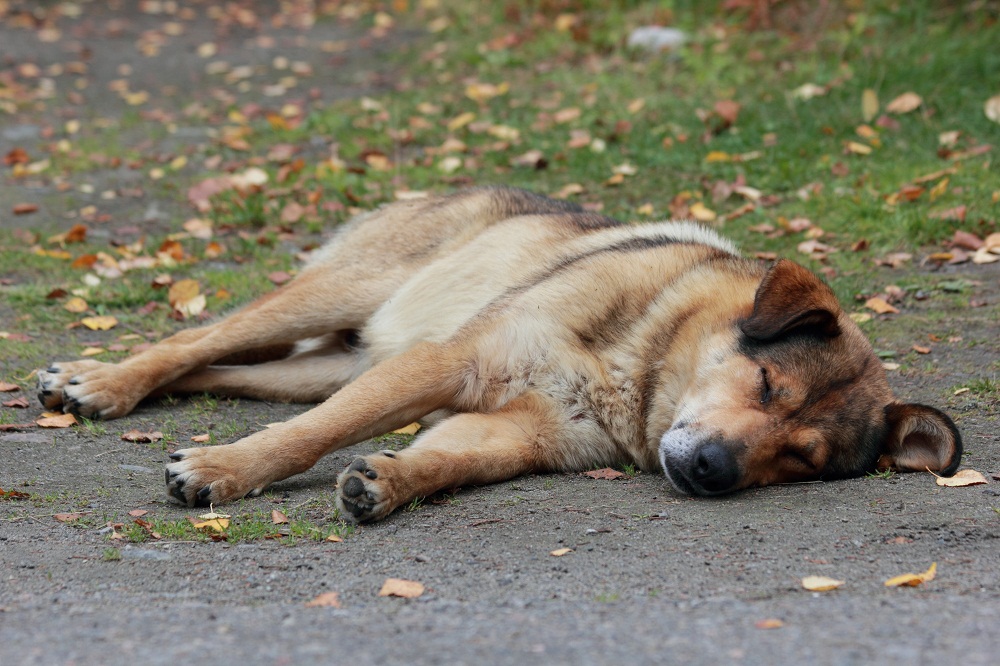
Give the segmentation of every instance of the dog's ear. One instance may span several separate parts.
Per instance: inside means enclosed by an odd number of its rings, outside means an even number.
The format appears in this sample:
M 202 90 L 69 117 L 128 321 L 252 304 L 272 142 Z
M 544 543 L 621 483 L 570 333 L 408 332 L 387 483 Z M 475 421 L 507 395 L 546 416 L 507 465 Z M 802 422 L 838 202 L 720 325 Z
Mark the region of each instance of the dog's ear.
M 935 408 L 919 404 L 893 403 L 884 408 L 889 430 L 878 465 L 880 469 L 895 468 L 902 471 L 930 471 L 947 476 L 954 474 L 960 462 L 963 448 L 961 437 L 957 428 L 949 417 Z
M 748 337 L 759 342 L 771 342 L 793 333 L 814 335 L 821 338 L 832 338 L 840 334 L 837 316 L 841 309 L 834 292 L 809 270 L 791 261 L 782 259 L 773 265 L 763 279 L 756 292 L 752 314 L 740 324 L 741 331 Z

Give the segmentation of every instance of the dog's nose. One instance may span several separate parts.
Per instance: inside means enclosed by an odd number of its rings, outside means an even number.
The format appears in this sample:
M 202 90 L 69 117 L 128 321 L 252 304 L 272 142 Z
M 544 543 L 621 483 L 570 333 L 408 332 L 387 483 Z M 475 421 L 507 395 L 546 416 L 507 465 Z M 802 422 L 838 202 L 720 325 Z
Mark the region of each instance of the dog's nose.
M 739 470 L 735 456 L 725 445 L 718 441 L 709 441 L 699 448 L 692 459 L 689 477 L 698 492 L 702 494 L 718 494 L 727 492 L 734 489 L 739 479 Z

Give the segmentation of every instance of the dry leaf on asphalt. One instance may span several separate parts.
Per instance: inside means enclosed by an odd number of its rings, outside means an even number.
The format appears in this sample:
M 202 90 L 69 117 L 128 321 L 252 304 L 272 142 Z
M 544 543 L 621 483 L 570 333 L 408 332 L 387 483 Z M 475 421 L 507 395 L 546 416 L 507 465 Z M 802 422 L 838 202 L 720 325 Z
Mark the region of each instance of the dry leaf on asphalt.
M 763 629 L 767 630 L 771 629 L 775 629 L 783 627 L 785 623 L 781 620 L 776 618 L 769 618 L 767 619 L 759 620 L 755 623 L 755 627 L 759 629 Z
M 20 387 L 16 384 L 8 383 L 0 380 L 0 392 L 12 392 L 20 390 Z
M 908 573 L 891 578 L 885 581 L 884 586 L 889 587 L 909 586 L 913 587 L 929 581 L 933 580 L 936 574 L 936 563 L 932 563 L 929 568 L 925 572 L 918 574 Z
M 197 435 L 190 438 L 190 441 L 198 443 L 203 443 L 211 441 L 211 435 L 207 434 L 203 434 L 201 435 Z
M 164 436 L 162 432 L 158 431 L 146 432 L 140 431 L 136 429 L 132 429 L 122 434 L 120 438 L 124 441 L 139 443 L 150 443 L 162 440 Z
M 379 592 L 379 596 L 392 596 L 406 598 L 415 598 L 420 596 L 424 593 L 425 589 L 424 585 L 418 582 L 403 579 L 391 578 L 387 578 Z
M 341 608 L 339 597 L 337 592 L 326 592 L 320 594 L 312 600 L 305 604 L 306 607 L 324 607 Z
M 272 523 L 277 525 L 278 524 L 285 524 L 289 523 L 289 519 L 283 512 L 276 510 L 272 510 L 271 515 Z
M 802 588 L 811 591 L 828 591 L 836 589 L 845 584 L 845 581 L 835 579 L 823 576 L 807 576 L 801 579 Z
M 551 551 L 550 554 L 551 556 L 560 557 L 564 556 L 571 552 L 574 552 L 572 548 L 565 547 L 561 548 Z
M 62 522 L 72 522 L 82 518 L 85 514 L 81 512 L 75 512 L 73 513 L 60 513 L 53 516 L 57 521 Z
M 44 428 L 67 428 L 77 424 L 76 417 L 72 414 L 56 414 L 49 416 L 44 416 L 36 421 L 36 424 Z
M 622 472 L 609 468 L 603 468 L 596 470 L 592 470 L 584 473 L 584 475 L 594 479 L 609 480 L 613 480 L 621 478 L 626 475 Z
M 984 484 L 989 483 L 983 474 L 973 469 L 966 469 L 958 472 L 954 475 L 950 477 L 937 476 L 936 481 L 937 485 L 945 487 L 960 487 Z

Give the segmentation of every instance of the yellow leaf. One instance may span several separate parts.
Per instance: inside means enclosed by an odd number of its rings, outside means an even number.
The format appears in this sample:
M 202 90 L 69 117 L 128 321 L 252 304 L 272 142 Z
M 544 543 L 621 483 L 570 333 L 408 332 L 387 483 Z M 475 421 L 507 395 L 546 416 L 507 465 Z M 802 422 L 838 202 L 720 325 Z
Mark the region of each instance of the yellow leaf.
M 879 314 L 894 313 L 899 313 L 899 310 L 883 299 L 878 297 L 869 298 L 865 303 L 865 307 Z
M 63 306 L 67 311 L 78 314 L 86 311 L 89 307 L 86 301 L 80 297 L 73 297 L 66 302 Z
M 198 522 L 193 525 L 195 529 L 202 530 L 211 530 L 220 533 L 224 532 L 228 527 L 231 521 L 227 518 L 216 518 L 200 522 Z
M 88 317 L 81 320 L 81 323 L 87 328 L 91 330 L 108 330 L 117 326 L 119 322 L 114 316 L 102 316 Z
M 728 162 L 732 160 L 732 156 L 728 153 L 723 151 L 711 151 L 706 155 L 705 160 L 707 162 Z
M 947 487 L 959 487 L 984 484 L 989 483 L 983 474 L 975 470 L 969 469 L 958 471 L 953 477 L 944 477 L 938 476 L 936 480 L 937 485 Z
M 421 429 L 421 425 L 415 422 L 401 428 L 391 432 L 394 434 L 414 435 Z
M 714 211 L 708 208 L 700 202 L 695 202 L 689 208 L 691 216 L 696 220 L 702 222 L 711 222 L 716 219 L 717 215 Z
M 862 94 L 862 98 L 861 102 L 862 108 L 862 116 L 864 121 L 868 122 L 872 120 L 878 112 L 879 108 L 879 105 L 877 93 L 872 89 L 865 89 Z
M 337 535 L 334 534 L 327 537 L 325 541 L 332 542 L 343 542 L 343 538 Z
M 867 155 L 872 152 L 872 148 L 868 145 L 853 141 L 849 141 L 846 145 L 847 145 L 847 150 L 852 153 L 862 155 Z
M 802 579 L 801 584 L 806 590 L 815 591 L 828 591 L 836 589 L 845 584 L 845 581 L 835 579 L 823 576 L 807 576 Z
M 756 628 L 761 629 L 775 629 L 783 627 L 785 623 L 781 620 L 776 618 L 767 618 L 769 619 L 760 620 L 755 623 Z
M 628 104 L 627 109 L 629 113 L 634 114 L 640 112 L 645 106 L 646 102 L 644 98 L 639 98 L 634 100 Z
M 421 596 L 425 590 L 424 585 L 418 582 L 403 579 L 391 578 L 387 578 L 379 592 L 379 596 L 393 596 L 407 598 L 413 598 Z
M 201 435 L 197 435 L 190 438 L 191 442 L 202 443 L 208 442 L 211 440 L 211 436 L 208 434 L 203 434 Z
M 910 573 L 897 576 L 885 581 L 884 585 L 887 587 L 910 586 L 916 586 L 934 579 L 936 572 L 936 563 L 932 563 L 928 570 L 920 574 L 916 574 Z
M 305 604 L 306 607 L 327 607 L 340 608 L 341 606 L 337 592 L 324 592 Z
M 99 347 L 87 347 L 81 351 L 80 355 L 84 357 L 89 357 L 99 355 L 106 352 L 106 349 Z
M 579 183 L 571 183 L 566 185 L 557 192 L 553 194 L 553 197 L 560 199 L 566 199 L 571 196 L 585 192 L 585 188 Z
M 77 420 L 73 414 L 57 414 L 59 415 L 44 416 L 36 421 L 36 424 L 44 428 L 67 428 L 77 424 Z
M 471 123 L 476 118 L 476 114 L 471 112 L 467 112 L 459 115 L 448 122 L 447 127 L 448 131 L 455 131 Z
M 929 197 L 931 202 L 935 201 L 938 198 L 945 193 L 949 184 L 949 178 L 945 177 L 929 191 Z
M 867 313 L 850 313 L 849 316 L 855 323 L 859 324 L 864 323 L 872 319 L 872 315 Z
M 550 554 L 551 556 L 560 557 L 564 556 L 574 550 L 571 548 L 565 547 L 561 548 L 551 551 Z

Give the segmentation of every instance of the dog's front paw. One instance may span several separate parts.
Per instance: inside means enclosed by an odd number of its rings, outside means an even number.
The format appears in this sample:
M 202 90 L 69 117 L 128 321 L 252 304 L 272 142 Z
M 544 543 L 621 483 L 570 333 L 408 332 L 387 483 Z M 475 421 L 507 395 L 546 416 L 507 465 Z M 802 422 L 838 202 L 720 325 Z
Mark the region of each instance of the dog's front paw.
M 52 363 L 46 370 L 38 370 L 37 375 L 38 399 L 44 408 L 51 410 L 64 407 L 64 388 L 73 382 L 79 383 L 79 375 L 89 370 L 94 370 L 106 364 L 90 360 L 79 360 L 81 361 Z
M 371 521 L 383 518 L 400 504 L 396 497 L 389 479 L 391 475 L 390 466 L 395 463 L 395 454 L 391 451 L 384 451 L 378 454 L 356 459 L 347 469 L 338 476 L 336 502 L 343 516 L 357 522 Z
M 195 448 L 178 450 L 168 456 L 174 461 L 166 466 L 165 477 L 167 494 L 170 498 L 188 506 L 207 506 L 246 497 L 259 495 L 263 490 L 264 484 L 256 485 L 246 480 L 240 472 L 238 456 L 234 456 L 226 449 L 232 445 L 209 448 Z

